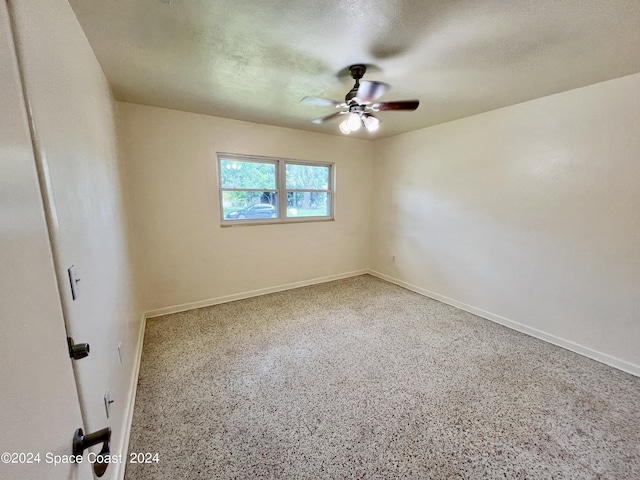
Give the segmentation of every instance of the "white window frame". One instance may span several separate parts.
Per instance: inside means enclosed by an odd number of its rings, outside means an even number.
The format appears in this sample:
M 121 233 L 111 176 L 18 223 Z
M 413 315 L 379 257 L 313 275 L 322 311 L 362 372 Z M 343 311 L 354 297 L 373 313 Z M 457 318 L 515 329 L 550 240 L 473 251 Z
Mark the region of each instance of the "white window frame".
M 216 152 L 217 158 L 216 165 L 217 169 L 220 217 L 222 226 L 239 226 L 273 224 L 318 222 L 335 220 L 334 216 L 335 206 L 335 163 L 262 156 L 237 154 L 221 152 Z M 257 219 L 227 220 L 224 216 L 223 191 L 235 191 L 233 190 L 262 192 L 269 191 L 274 191 L 277 199 L 279 218 Z M 275 164 L 276 182 L 276 190 L 266 189 L 253 189 L 249 188 L 237 189 L 222 188 L 222 167 L 220 163 L 224 160 L 233 160 L 241 162 L 251 162 Z M 286 189 L 286 168 L 287 164 L 327 167 L 329 176 L 328 188 L 324 190 L 300 189 Z M 287 217 L 288 192 L 307 192 L 326 193 L 329 204 L 328 215 L 322 216 Z

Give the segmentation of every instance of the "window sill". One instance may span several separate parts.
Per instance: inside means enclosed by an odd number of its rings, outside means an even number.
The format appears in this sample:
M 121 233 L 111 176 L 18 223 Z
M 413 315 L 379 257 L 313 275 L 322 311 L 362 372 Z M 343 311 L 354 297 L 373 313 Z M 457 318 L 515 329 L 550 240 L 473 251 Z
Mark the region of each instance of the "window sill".
M 254 226 L 296 224 L 307 223 L 330 222 L 335 221 L 335 218 L 329 218 L 319 217 L 313 218 L 308 217 L 306 218 L 281 220 L 281 219 L 254 220 L 252 221 L 233 221 L 221 223 L 220 227 L 224 228 Z

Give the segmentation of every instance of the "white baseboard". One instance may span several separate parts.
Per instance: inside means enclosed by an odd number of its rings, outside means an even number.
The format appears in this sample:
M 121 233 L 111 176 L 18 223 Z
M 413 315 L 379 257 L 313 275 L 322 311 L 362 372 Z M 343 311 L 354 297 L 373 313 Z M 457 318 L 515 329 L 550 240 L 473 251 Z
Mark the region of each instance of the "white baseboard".
M 322 277 L 271 287 L 209 299 L 190 303 L 156 309 L 146 312 L 145 316 L 147 319 L 160 316 L 196 309 L 229 302 L 282 291 L 298 288 L 361 275 L 369 273 L 367 269 L 355 271 L 329 276 Z
M 139 373 L 143 348 L 144 335 L 146 322 L 146 318 L 143 314 L 138 334 L 138 339 L 136 343 L 135 360 L 131 381 L 129 389 L 128 402 L 126 406 L 126 412 L 123 425 L 121 429 L 122 433 L 120 441 L 122 459 L 124 459 L 122 463 L 115 464 L 118 468 L 115 478 L 118 480 L 124 480 L 126 466 L 128 462 L 127 456 L 132 424 Z
M 368 270 L 367 273 L 417 293 L 442 302 L 512 329 L 561 347 L 636 376 L 640 377 L 640 366 L 567 340 L 504 317 L 464 303 L 414 285 L 373 270 Z

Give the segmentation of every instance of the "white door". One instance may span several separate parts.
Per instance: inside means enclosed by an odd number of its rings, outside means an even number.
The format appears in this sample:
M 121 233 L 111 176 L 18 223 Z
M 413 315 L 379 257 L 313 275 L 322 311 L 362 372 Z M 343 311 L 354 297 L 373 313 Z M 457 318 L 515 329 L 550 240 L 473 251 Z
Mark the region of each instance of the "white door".
M 68 463 L 74 431 L 82 426 L 78 397 L 67 346 L 65 329 L 46 224 L 11 33 L 6 3 L 2 0 L 0 4 L 0 125 L 0 454 L 0 478 L 16 480 L 37 479 L 93 479 L 86 453 L 82 464 Z

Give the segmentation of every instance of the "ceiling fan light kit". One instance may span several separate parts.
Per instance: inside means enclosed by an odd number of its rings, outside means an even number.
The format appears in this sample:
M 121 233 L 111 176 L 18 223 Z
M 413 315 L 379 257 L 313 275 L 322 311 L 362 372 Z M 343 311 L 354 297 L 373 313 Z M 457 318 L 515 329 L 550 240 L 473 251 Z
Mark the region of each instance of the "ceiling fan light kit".
M 362 124 L 360 118 L 357 113 L 350 113 L 348 118 L 346 121 L 347 127 L 348 127 L 350 131 L 355 131 L 359 130 Z
M 367 113 L 363 114 L 362 119 L 366 129 L 370 132 L 374 132 L 374 131 L 378 130 L 380 122 L 378 118 L 370 114 Z
M 343 134 L 347 135 L 351 133 L 351 131 L 348 126 L 348 122 L 346 118 L 345 120 L 340 123 L 339 125 L 339 129 Z
M 306 104 L 318 106 L 329 106 L 341 109 L 346 109 L 312 121 L 317 124 L 321 124 L 339 117 L 347 115 L 339 125 L 340 132 L 347 135 L 360 129 L 363 125 L 370 134 L 379 129 L 380 120 L 372 114 L 368 112 L 367 108 L 375 112 L 396 110 L 415 111 L 419 105 L 419 100 L 410 100 L 390 102 L 376 102 L 390 86 L 382 82 L 370 81 L 359 82 L 367 70 L 365 65 L 357 64 L 349 68 L 352 77 L 355 81 L 354 87 L 346 94 L 344 103 L 328 99 L 308 96 L 303 98 L 301 102 Z

